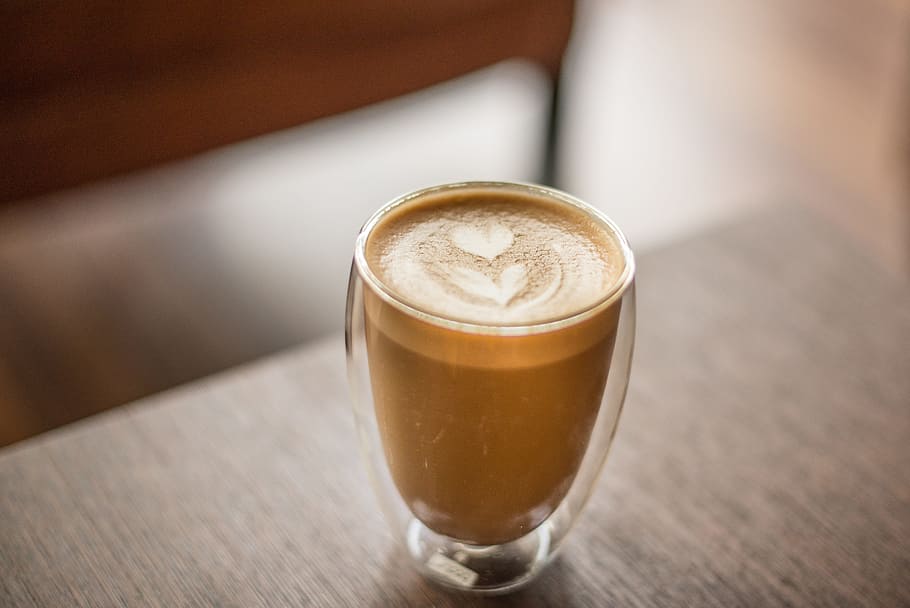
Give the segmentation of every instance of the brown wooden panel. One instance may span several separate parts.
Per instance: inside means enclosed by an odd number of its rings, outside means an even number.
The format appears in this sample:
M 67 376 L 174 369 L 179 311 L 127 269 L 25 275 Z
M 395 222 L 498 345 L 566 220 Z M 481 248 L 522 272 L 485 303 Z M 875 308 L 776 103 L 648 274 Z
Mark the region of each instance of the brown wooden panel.
M 354 2 L 295 3 L 278 1 L 230 6 L 208 0 L 185 3 L 145 2 L 134 3 L 95 2 L 17 3 L 0 8 L 0 159 L 5 175 L 0 182 L 0 201 L 14 199 L 169 160 L 389 98 L 433 84 L 510 57 L 527 57 L 555 72 L 569 38 L 573 3 L 563 0 L 443 2 L 423 3 L 401 0 L 390 3 Z

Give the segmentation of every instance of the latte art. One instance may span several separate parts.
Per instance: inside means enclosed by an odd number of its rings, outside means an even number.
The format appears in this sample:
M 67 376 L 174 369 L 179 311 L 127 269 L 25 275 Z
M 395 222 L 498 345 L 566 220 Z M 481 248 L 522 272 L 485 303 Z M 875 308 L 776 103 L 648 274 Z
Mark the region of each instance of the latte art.
M 457 225 L 452 228 L 449 236 L 454 245 L 463 251 L 491 260 L 496 258 L 510 248 L 514 242 L 514 235 L 510 229 L 498 223 L 488 225 L 482 229 L 469 225 Z
M 483 299 L 491 300 L 502 306 L 507 305 L 527 284 L 526 272 L 522 266 L 516 264 L 505 269 L 500 276 L 499 281 L 495 282 L 482 272 L 468 268 L 458 267 L 451 270 L 448 277 L 454 286 L 459 287 L 462 291 Z
M 579 212 L 567 211 L 530 195 L 516 199 L 513 192 L 506 201 L 496 191 L 477 190 L 455 199 L 450 195 L 441 202 L 429 198 L 422 207 L 401 217 L 390 216 L 372 234 L 368 249 L 369 265 L 389 289 L 417 308 L 451 319 L 477 323 L 517 325 L 540 322 L 569 315 L 592 305 L 605 296 L 622 271 L 621 255 L 607 231 Z

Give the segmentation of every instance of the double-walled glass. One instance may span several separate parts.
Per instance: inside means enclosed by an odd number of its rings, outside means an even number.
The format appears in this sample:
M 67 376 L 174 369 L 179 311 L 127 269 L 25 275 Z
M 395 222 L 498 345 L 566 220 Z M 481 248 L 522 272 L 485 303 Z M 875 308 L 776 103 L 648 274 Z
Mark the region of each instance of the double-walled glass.
M 540 186 L 494 182 L 474 182 L 439 186 L 410 193 L 383 206 L 364 226 L 357 239 L 348 292 L 346 323 L 347 364 L 359 440 L 381 508 L 410 561 L 426 577 L 444 586 L 477 592 L 503 593 L 530 582 L 554 555 L 589 497 L 613 438 L 628 383 L 635 331 L 634 258 L 626 240 L 615 224 L 597 210 L 564 193 Z M 545 198 L 569 211 L 580 210 L 614 238 L 624 259 L 621 276 L 600 302 L 558 320 L 521 326 L 466 323 L 430 314 L 393 293 L 368 266 L 366 251 L 371 232 L 393 208 L 403 212 L 426 196 L 460 189 L 491 189 Z

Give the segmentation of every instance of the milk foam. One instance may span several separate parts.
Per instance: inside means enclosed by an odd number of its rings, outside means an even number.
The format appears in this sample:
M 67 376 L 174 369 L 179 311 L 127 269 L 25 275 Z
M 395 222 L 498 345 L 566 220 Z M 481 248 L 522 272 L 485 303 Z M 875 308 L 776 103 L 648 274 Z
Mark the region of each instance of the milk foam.
M 577 209 L 560 206 L 537 197 L 493 190 L 478 190 L 441 194 L 384 218 L 374 229 L 367 244 L 367 263 L 380 280 L 402 299 L 420 309 L 447 318 L 474 323 L 516 325 L 541 322 L 567 316 L 589 307 L 604 297 L 623 271 L 623 257 L 611 233 Z

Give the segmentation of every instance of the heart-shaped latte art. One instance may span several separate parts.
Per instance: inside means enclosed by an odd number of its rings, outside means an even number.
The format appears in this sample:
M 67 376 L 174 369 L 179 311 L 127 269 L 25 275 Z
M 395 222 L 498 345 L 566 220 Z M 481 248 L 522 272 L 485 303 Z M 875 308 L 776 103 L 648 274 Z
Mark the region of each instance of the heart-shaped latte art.
M 454 267 L 449 272 L 449 280 L 464 291 L 478 297 L 494 301 L 501 306 L 505 306 L 527 286 L 528 280 L 526 269 L 522 265 L 516 264 L 504 269 L 496 282 L 485 274 L 476 270 L 464 267 Z
M 460 225 L 453 228 L 450 234 L 450 239 L 454 245 L 463 251 L 492 261 L 511 247 L 514 241 L 514 236 L 511 230 L 507 227 L 497 223 L 491 223 L 482 228 L 468 225 Z

